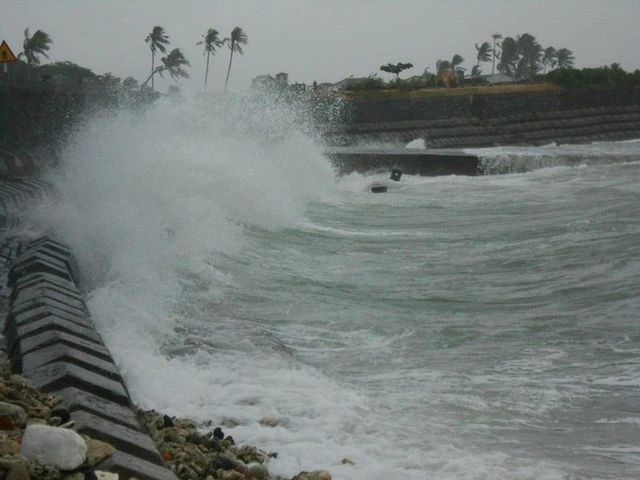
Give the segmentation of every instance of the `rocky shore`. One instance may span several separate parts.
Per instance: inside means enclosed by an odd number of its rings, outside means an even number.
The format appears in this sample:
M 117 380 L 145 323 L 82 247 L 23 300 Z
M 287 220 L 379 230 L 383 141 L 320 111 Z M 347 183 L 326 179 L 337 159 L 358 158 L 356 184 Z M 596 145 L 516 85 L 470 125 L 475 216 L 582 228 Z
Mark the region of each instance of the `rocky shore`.
M 60 397 L 40 392 L 24 376 L 12 374 L 9 361 L 4 352 L 0 356 L 0 478 L 10 480 L 89 480 L 93 479 L 116 480 L 119 475 L 97 469 L 100 463 L 116 451 L 112 445 L 85 435 L 76 434 L 72 429 L 74 425 L 69 412 L 59 406 L 62 401 Z M 154 441 L 167 465 L 179 479 L 213 480 L 286 480 L 282 477 L 269 475 L 268 461 L 277 456 L 277 452 L 266 452 L 250 445 L 237 445 L 232 437 L 227 435 L 220 429 L 198 424 L 190 419 L 170 417 L 154 411 L 137 410 L 137 416 L 143 428 Z M 331 474 L 323 469 L 310 472 L 301 472 L 290 480 L 331 480 Z M 34 446 L 28 438 L 34 427 L 46 426 L 50 428 L 37 430 L 38 445 Z

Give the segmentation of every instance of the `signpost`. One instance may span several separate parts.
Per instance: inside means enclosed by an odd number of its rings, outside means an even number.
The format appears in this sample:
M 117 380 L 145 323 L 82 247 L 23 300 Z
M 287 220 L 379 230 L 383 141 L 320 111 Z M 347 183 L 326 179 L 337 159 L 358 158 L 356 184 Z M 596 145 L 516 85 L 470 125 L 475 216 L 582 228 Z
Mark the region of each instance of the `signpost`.
M 0 63 L 4 63 L 4 75 L 7 76 L 8 72 L 7 67 L 8 63 L 12 63 L 17 61 L 17 58 L 12 51 L 4 39 L 0 45 Z

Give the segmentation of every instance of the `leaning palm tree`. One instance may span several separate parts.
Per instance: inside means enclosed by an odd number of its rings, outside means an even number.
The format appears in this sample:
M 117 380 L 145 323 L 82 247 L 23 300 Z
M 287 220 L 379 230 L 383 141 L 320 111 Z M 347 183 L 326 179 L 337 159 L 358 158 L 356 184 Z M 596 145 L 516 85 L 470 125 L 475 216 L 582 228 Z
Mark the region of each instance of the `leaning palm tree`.
M 206 92 L 209 71 L 210 55 L 214 55 L 216 48 L 220 47 L 223 43 L 219 36 L 219 32 L 213 28 L 209 28 L 206 34 L 203 35 L 203 40 L 198 42 L 197 41 L 197 45 L 204 45 L 204 52 L 206 55 L 206 66 L 204 82 L 204 89 Z
M 492 33 L 491 37 L 493 41 L 493 50 L 492 48 L 493 53 L 492 74 L 492 76 L 495 72 L 495 61 L 498 56 L 498 53 L 496 49 L 497 41 L 503 38 L 501 34 L 497 32 L 493 34 Z
M 166 45 L 170 44 L 169 37 L 162 26 L 154 26 L 152 30 L 145 39 L 145 42 L 149 44 L 152 56 L 151 69 L 151 88 L 154 89 L 154 83 L 153 79 L 155 68 L 155 58 L 156 52 L 166 53 Z
M 479 47 L 477 43 L 475 46 L 477 53 L 477 60 L 476 67 L 479 67 L 481 62 L 486 62 L 490 61 L 492 52 L 493 54 L 493 49 L 489 43 L 485 41 Z
M 527 79 L 531 79 L 537 74 L 540 69 L 540 61 L 543 55 L 543 51 L 541 45 L 539 44 L 534 36 L 528 33 L 524 33 L 516 37 L 516 42 L 519 58 L 516 70 L 516 78 Z
M 574 67 L 575 58 L 572 51 L 566 48 L 561 48 L 556 51 L 556 60 L 558 68 L 565 68 L 570 69 Z
M 190 66 L 190 63 L 188 62 L 179 48 L 175 48 L 166 56 L 161 58 L 162 65 L 157 66 L 141 86 L 141 88 L 145 86 L 153 78 L 156 73 L 163 77 L 163 72 L 169 72 L 170 76 L 175 80 L 182 78 L 189 78 L 189 73 L 183 68 L 186 66 Z
M 436 64 L 436 68 L 439 76 L 448 83 L 454 83 L 458 80 L 459 76 L 463 73 L 465 69 L 460 66 L 464 60 L 459 54 L 455 54 L 450 61 L 448 60 L 439 60 Z
M 228 47 L 230 50 L 230 56 L 227 73 L 226 77 L 224 90 L 226 91 L 230 73 L 234 51 L 243 54 L 243 51 L 241 45 L 246 45 L 248 42 L 248 38 L 245 32 L 237 25 L 232 31 L 230 37 L 225 38 L 223 41 Z
M 544 68 L 544 73 L 547 74 L 547 67 L 550 67 L 551 71 L 555 67 L 557 63 L 556 56 L 556 50 L 553 46 L 549 46 L 544 50 L 541 62 Z
M 51 36 L 41 30 L 37 30 L 30 38 L 28 28 L 26 28 L 24 32 L 23 52 L 18 55 L 18 58 L 24 57 L 26 59 L 28 66 L 28 76 L 30 76 L 31 69 L 35 66 L 41 65 L 39 56 L 43 56 L 48 59 L 47 51 L 50 49 L 50 46 L 53 42 Z
M 501 43 L 501 51 L 500 60 L 497 66 L 499 72 L 510 75 L 515 75 L 519 58 L 518 48 L 516 41 L 513 37 L 506 37 Z

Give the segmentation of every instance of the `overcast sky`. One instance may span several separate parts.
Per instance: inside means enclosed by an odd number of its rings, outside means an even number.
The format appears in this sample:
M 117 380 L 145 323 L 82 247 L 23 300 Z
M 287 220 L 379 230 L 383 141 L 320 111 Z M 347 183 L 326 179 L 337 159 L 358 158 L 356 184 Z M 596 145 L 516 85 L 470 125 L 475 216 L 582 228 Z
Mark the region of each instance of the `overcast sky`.
M 619 63 L 627 70 L 640 69 L 640 0 L 270 0 L 3 0 L 0 4 L 0 39 L 5 39 L 16 55 L 22 50 L 23 32 L 26 26 L 33 32 L 40 29 L 50 34 L 54 40 L 49 61 L 73 61 L 99 74 L 110 72 L 122 78 L 132 76 L 142 82 L 150 71 L 150 50 L 144 40 L 155 24 L 164 27 L 171 39 L 171 48 L 180 47 L 191 64 L 191 79 L 184 84 L 184 88 L 201 88 L 206 63 L 201 48 L 196 45 L 208 28 L 214 28 L 227 37 L 234 26 L 241 26 L 250 39 L 243 55 L 234 56 L 229 88 L 237 90 L 248 88 L 252 78 L 261 74 L 288 73 L 290 82 L 335 82 L 352 75 L 357 77 L 377 73 L 386 79 L 392 76 L 379 71 L 380 66 L 388 63 L 411 62 L 415 67 L 403 73 L 404 77 L 422 73 L 427 66 L 433 73 L 437 59 L 449 59 L 455 54 L 461 54 L 469 71 L 475 62 L 475 44 L 490 40 L 491 33 L 498 32 L 507 37 L 530 32 L 545 47 L 568 48 L 574 52 L 577 68 Z M 210 89 L 222 89 L 228 61 L 228 50 L 221 49 L 211 63 Z M 155 83 L 163 90 L 169 85 L 168 81 Z M 490 73 L 492 65 L 486 64 L 483 72 Z

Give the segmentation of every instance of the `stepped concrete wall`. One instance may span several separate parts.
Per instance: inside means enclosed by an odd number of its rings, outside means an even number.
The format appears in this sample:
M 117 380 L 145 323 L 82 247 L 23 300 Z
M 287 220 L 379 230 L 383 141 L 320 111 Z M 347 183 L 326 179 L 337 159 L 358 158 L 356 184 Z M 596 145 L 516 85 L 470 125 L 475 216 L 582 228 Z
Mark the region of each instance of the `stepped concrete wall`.
M 502 145 L 539 145 L 551 143 L 588 143 L 596 141 L 626 140 L 640 138 L 640 88 L 604 90 L 561 90 L 524 93 L 472 94 L 429 97 L 402 96 L 384 99 L 363 99 L 351 101 L 348 120 L 340 129 L 329 130 L 327 137 L 330 142 L 341 145 L 369 143 L 406 143 L 417 138 L 425 138 L 427 148 L 449 148 L 486 147 Z
M 54 394 L 63 400 L 56 408 L 66 410 L 74 424 L 72 428 L 78 432 L 111 444 L 117 451 L 98 465 L 97 469 L 118 473 L 123 478 L 136 478 L 140 480 L 177 480 L 175 474 L 167 468 L 154 442 L 140 427 L 124 381 L 110 353 L 94 325 L 81 288 L 80 270 L 70 249 L 65 245 L 48 236 L 30 240 L 7 236 L 8 229 L 19 225 L 21 214 L 31 202 L 51 190 L 47 183 L 31 176 L 42 166 L 40 157 L 5 151 L 0 153 L 0 241 L 0 329 L 3 335 L 0 339 L 0 345 L 6 352 L 14 372 L 20 373 L 42 392 Z
M 123 478 L 134 477 L 143 480 L 177 480 L 176 476 L 166 466 L 155 444 L 147 434 L 142 432 L 131 403 L 127 389 L 109 351 L 104 344 L 92 321 L 79 285 L 79 272 L 72 253 L 68 247 L 52 238 L 45 236 L 28 242 L 13 239 L 4 243 L 5 267 L 10 265 L 4 290 L 5 305 L 8 309 L 3 329 L 6 349 L 13 371 L 23 374 L 39 390 L 62 398 L 62 403 L 56 407 L 68 410 L 75 431 L 106 442 L 115 447 L 116 452 L 98 465 L 97 469 L 118 473 Z

